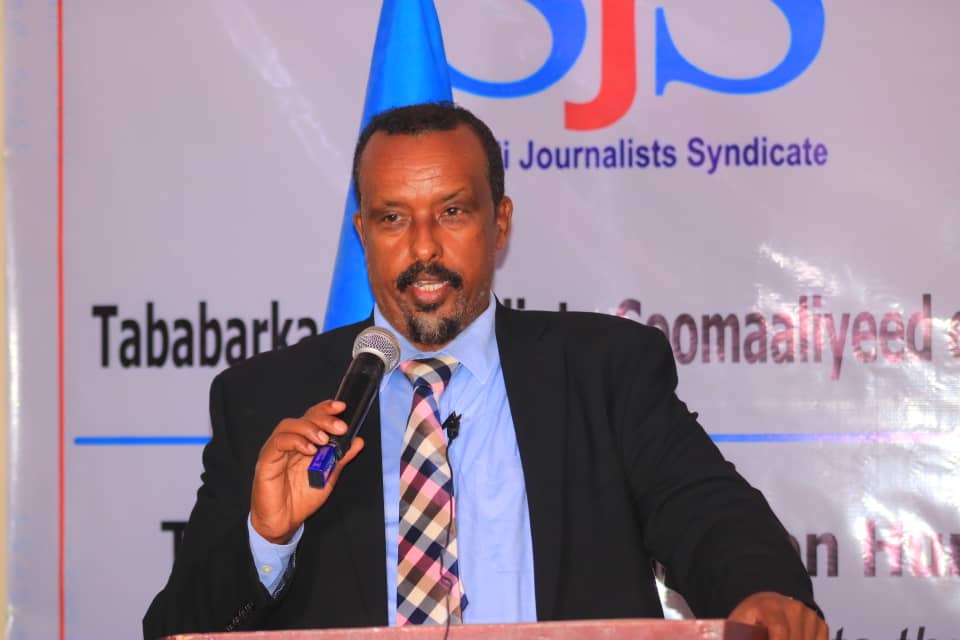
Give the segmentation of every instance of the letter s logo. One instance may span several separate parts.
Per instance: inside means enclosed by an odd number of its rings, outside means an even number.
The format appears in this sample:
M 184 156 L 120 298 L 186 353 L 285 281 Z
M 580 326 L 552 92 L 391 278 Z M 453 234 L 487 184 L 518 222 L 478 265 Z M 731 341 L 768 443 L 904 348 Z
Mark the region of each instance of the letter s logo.
M 787 84 L 802 74 L 818 55 L 823 39 L 825 28 L 825 18 L 822 0 L 770 0 L 783 14 L 789 25 L 791 36 L 790 46 L 784 58 L 774 69 L 763 75 L 744 79 L 720 77 L 706 72 L 690 63 L 678 50 L 670 34 L 663 7 L 656 10 L 656 95 L 662 95 L 669 82 L 682 82 L 715 92 L 733 94 L 750 94 L 775 90 Z
M 679 51 L 671 36 L 663 8 L 656 8 L 655 77 L 655 94 L 661 96 L 670 82 L 682 82 L 717 93 L 748 94 L 773 91 L 791 82 L 805 72 L 818 55 L 824 38 L 825 18 L 823 0 L 769 0 L 784 14 L 790 30 L 790 44 L 784 59 L 769 72 L 752 78 L 729 78 L 710 74 L 691 63 Z M 618 121 L 631 107 L 636 95 L 636 65 L 635 0 L 601 0 L 601 78 L 597 95 L 588 103 L 565 102 L 564 124 L 567 129 L 585 131 L 604 128 Z M 567 74 L 577 61 L 585 45 L 587 20 L 582 0 L 527 0 L 547 21 L 551 31 L 552 45 L 547 61 L 534 73 L 523 79 L 510 82 L 489 82 L 470 77 L 449 65 L 452 86 L 463 91 L 490 98 L 516 98 L 538 93 L 551 86 Z
M 494 98 L 514 98 L 534 94 L 544 90 L 560 80 L 574 65 L 582 52 L 586 40 L 587 24 L 586 13 L 580 0 L 526 0 L 544 16 L 551 30 L 552 40 L 551 49 L 547 59 L 539 69 L 527 77 L 520 80 L 509 82 L 489 82 L 470 77 L 448 64 L 452 87 L 477 95 Z

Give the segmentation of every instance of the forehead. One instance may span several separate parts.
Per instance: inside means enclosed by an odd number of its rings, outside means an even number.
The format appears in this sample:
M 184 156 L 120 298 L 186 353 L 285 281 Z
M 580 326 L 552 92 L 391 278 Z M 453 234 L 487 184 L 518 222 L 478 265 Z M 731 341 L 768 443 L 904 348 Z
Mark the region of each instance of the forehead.
M 480 139 L 468 126 L 461 125 L 452 130 L 424 132 L 412 135 L 400 134 L 389 134 L 379 131 L 372 136 L 362 154 L 359 164 L 359 186 L 362 200 L 401 191 L 444 189 L 452 187 L 471 188 L 488 192 L 487 161 Z

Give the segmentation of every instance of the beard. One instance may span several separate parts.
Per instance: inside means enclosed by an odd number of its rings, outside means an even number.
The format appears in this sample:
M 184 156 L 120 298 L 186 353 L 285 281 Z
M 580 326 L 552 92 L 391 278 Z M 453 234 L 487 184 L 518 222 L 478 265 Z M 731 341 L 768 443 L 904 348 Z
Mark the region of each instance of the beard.
M 408 337 L 415 343 L 427 346 L 443 345 L 453 340 L 463 330 L 465 317 L 472 321 L 480 312 L 478 301 L 469 301 L 463 293 L 463 279 L 460 274 L 448 269 L 439 263 L 425 264 L 418 262 L 405 269 L 397 278 L 396 285 L 398 291 L 403 292 L 414 283 L 419 275 L 425 274 L 446 280 L 454 290 L 455 302 L 453 310 L 445 315 L 438 315 L 439 304 L 415 304 L 412 309 L 404 306 L 401 310 L 407 325 Z
M 406 320 L 410 339 L 415 343 L 427 346 L 443 345 L 453 340 L 460 332 L 462 328 L 462 315 L 445 317 L 428 315 L 424 313 L 408 314 Z

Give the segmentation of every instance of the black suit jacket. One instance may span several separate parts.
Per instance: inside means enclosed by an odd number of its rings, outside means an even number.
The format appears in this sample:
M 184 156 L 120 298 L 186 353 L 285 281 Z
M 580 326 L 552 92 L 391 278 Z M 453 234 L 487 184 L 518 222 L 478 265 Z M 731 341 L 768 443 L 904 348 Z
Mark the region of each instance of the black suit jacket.
M 784 530 L 761 495 L 735 472 L 674 392 L 677 380 L 672 353 L 662 333 L 631 321 L 597 314 L 514 311 L 497 307 L 496 328 L 503 373 L 518 440 L 531 518 L 537 612 L 539 620 L 662 616 L 652 572 L 653 559 L 665 565 L 669 584 L 681 592 L 699 617 L 725 617 L 747 594 L 775 590 L 814 605 L 809 579 Z M 344 472 L 329 501 L 307 520 L 288 585 L 275 601 L 260 584 L 250 552 L 246 526 L 253 472 L 259 449 L 281 418 L 301 415 L 314 403 L 332 397 L 351 357 L 352 340 L 368 322 L 345 327 L 252 359 L 219 374 L 211 387 L 212 440 L 205 450 L 203 482 L 168 584 L 154 600 L 143 621 L 147 638 L 177 632 L 259 628 L 322 628 L 387 624 L 379 411 L 375 404 L 362 430 L 367 447 Z

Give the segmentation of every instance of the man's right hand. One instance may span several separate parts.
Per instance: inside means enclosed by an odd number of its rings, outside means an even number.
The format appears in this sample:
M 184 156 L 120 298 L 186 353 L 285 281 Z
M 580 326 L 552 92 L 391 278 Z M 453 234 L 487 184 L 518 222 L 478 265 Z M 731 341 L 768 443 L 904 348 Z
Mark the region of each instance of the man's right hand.
M 328 443 L 328 434 L 341 435 L 346 432 L 346 424 L 336 417 L 345 409 L 345 403 L 338 401 L 328 400 L 312 406 L 301 419 L 288 418 L 280 422 L 261 449 L 256 466 L 251 499 L 251 524 L 262 537 L 275 544 L 283 544 L 289 541 L 303 522 L 326 502 L 342 470 L 363 448 L 363 439 L 354 437 L 349 449 L 336 465 L 326 486 L 322 489 L 311 487 L 308 481 L 308 468 L 318 447 Z

